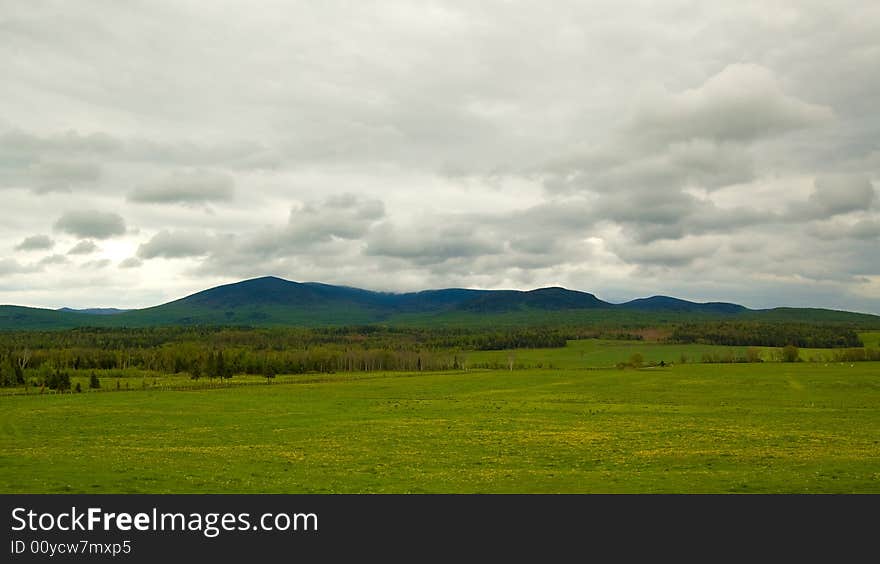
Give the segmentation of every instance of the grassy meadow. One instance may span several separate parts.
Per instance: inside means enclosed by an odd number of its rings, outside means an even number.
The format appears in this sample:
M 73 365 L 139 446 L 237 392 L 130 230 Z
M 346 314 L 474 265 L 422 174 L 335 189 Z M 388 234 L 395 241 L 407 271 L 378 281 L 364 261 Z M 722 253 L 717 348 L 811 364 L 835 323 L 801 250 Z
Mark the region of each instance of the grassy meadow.
M 565 348 L 503 350 L 499 351 L 476 351 L 468 353 L 466 360 L 471 366 L 509 367 L 511 363 L 518 368 L 606 368 L 629 362 L 634 354 L 640 354 L 645 364 L 655 363 L 674 364 L 701 363 L 707 358 L 743 357 L 749 348 L 756 350 L 763 361 L 772 361 L 778 357 L 779 349 L 771 347 L 756 347 L 697 344 L 669 344 L 648 340 L 641 341 L 586 339 L 569 341 Z M 799 352 L 800 360 L 827 363 L 832 360 L 837 349 L 821 349 L 801 348 Z M 876 334 L 880 338 L 880 333 L 865 333 L 859 335 L 867 345 Z M 876 343 L 872 348 L 880 348 Z
M 620 350 L 599 341 L 574 343 L 548 357 L 545 351 L 471 353 L 471 364 L 480 355 L 543 362 L 545 368 L 279 376 L 270 386 L 256 377 L 236 377 L 223 387 L 186 390 L 184 377 L 130 378 L 130 393 L 117 393 L 105 378 L 101 392 L 13 395 L 0 397 L 0 491 L 61 493 L 356 492 L 741 492 L 787 492 L 812 493 L 880 492 L 880 362 L 840 363 L 681 364 L 678 356 L 702 354 L 698 345 L 684 350 L 660 344 L 619 344 Z M 674 360 L 673 367 L 636 369 L 601 368 L 631 355 L 636 348 L 649 360 Z

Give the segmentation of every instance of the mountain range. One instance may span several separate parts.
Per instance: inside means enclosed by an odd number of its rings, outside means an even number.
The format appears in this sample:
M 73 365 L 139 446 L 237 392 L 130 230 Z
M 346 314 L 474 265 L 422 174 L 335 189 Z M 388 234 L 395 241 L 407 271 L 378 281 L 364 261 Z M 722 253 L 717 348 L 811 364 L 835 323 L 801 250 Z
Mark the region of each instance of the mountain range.
M 654 296 L 617 304 L 606 302 L 589 293 L 553 287 L 525 291 L 509 290 L 440 289 L 408 293 L 389 293 L 311 282 L 301 283 L 268 276 L 211 288 L 158 306 L 132 310 L 109 308 L 76 309 L 64 308 L 56 310 L 7 305 L 0 306 L 0 329 L 59 329 L 79 327 L 138 327 L 184 325 L 289 326 L 353 325 L 378 323 L 404 325 L 475 325 L 616 322 L 620 323 L 665 322 L 707 319 L 731 319 L 781 321 L 838 322 L 880 327 L 880 316 L 825 309 L 803 308 L 781 308 L 754 310 L 737 304 L 720 302 L 699 303 L 666 296 Z

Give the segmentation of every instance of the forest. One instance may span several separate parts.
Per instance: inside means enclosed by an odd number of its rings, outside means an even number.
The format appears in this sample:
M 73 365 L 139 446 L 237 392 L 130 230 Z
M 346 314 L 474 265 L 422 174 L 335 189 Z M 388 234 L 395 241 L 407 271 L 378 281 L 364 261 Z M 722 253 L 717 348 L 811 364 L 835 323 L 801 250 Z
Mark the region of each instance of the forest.
M 645 328 L 605 328 L 568 326 L 487 330 L 460 328 L 402 328 L 368 325 L 364 326 L 314 328 L 185 327 L 123 328 L 80 328 L 62 331 L 34 331 L 0 332 L 0 386 L 41 385 L 54 389 L 70 387 L 69 371 L 109 370 L 122 371 L 133 369 L 169 374 L 186 374 L 194 380 L 205 378 L 222 380 L 237 374 L 262 375 L 271 379 L 277 374 L 348 372 L 445 370 L 468 368 L 468 351 L 519 349 L 562 348 L 571 340 L 595 338 L 623 340 L 642 340 Z M 874 352 L 854 348 L 863 346 L 852 327 L 795 323 L 715 322 L 660 328 L 657 333 L 663 342 L 784 347 L 840 348 L 850 360 L 870 360 Z
M 679 343 L 697 343 L 736 346 L 757 346 L 780 347 L 791 345 L 803 348 L 841 348 L 864 347 L 863 343 L 854 329 L 849 326 L 799 323 L 724 322 L 685 323 L 675 327 L 670 336 L 671 341 Z

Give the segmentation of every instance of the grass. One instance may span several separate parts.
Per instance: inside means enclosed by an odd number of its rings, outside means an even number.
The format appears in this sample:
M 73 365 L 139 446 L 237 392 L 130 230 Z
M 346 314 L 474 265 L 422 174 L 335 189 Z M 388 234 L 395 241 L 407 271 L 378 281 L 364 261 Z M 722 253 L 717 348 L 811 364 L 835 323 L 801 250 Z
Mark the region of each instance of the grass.
M 635 353 L 641 354 L 645 363 L 684 363 L 699 363 L 704 355 L 716 355 L 723 358 L 727 355 L 743 356 L 749 347 L 694 344 L 665 344 L 654 341 L 640 341 L 585 339 L 571 341 L 563 348 L 502 350 L 498 351 L 477 351 L 468 353 L 466 357 L 468 364 L 472 366 L 497 367 L 507 367 L 512 359 L 514 365 L 523 368 L 590 368 L 613 367 L 622 362 L 628 362 Z M 836 349 L 800 349 L 800 358 L 804 360 L 814 359 L 823 362 L 833 357 Z M 772 360 L 778 349 L 770 347 L 754 347 L 761 351 L 761 357 L 768 361 Z
M 866 348 L 880 348 L 880 332 L 863 332 L 858 334 L 862 340 Z
M 744 365 L 677 364 L 670 368 L 633 370 L 571 368 L 402 374 L 335 374 L 319 377 L 282 377 L 279 383 L 199 390 L 14 396 L 0 397 L 0 492 L 152 492 L 836 492 L 880 492 L 880 367 L 877 363 L 833 364 L 811 363 Z

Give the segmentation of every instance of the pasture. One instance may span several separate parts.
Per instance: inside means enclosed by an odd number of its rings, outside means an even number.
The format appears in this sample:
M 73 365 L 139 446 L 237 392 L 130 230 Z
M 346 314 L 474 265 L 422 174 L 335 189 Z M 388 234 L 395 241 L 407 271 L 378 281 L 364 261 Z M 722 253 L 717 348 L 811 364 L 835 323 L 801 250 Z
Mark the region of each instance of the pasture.
M 880 363 L 675 364 L 666 368 L 625 369 L 570 366 L 556 358 L 557 368 L 283 376 L 270 386 L 255 378 L 217 389 L 183 390 L 136 389 L 130 393 L 33 394 L 0 397 L 0 491 L 61 493 L 394 492 L 674 492 L 810 493 L 880 492 Z M 569 348 L 573 363 L 593 353 Z M 516 351 L 519 359 L 536 351 Z
M 774 361 L 781 349 L 770 347 L 755 347 L 700 344 L 670 344 L 647 340 L 643 341 L 584 339 L 568 341 L 567 346 L 562 348 L 504 350 L 496 351 L 474 351 L 467 354 L 467 363 L 473 366 L 498 367 L 541 368 L 605 368 L 628 362 L 634 354 L 640 354 L 644 363 L 669 364 L 701 363 L 706 358 L 744 357 L 749 349 L 755 349 L 763 361 Z M 840 349 L 819 349 L 801 348 L 799 352 L 800 359 L 806 361 L 829 362 Z M 866 333 L 861 336 L 867 343 L 874 337 L 874 333 Z

